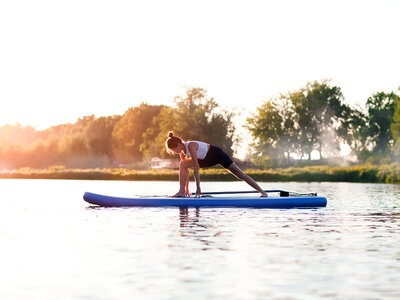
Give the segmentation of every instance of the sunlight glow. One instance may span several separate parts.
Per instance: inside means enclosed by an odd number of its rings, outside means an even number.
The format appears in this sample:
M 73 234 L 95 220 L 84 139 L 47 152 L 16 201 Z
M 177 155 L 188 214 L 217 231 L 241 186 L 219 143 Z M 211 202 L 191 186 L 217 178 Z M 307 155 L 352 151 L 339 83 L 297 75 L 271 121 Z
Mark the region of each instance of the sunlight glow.
M 204 87 L 221 105 L 230 108 L 237 107 L 252 111 L 265 99 L 303 86 L 309 81 L 331 78 L 333 84 L 341 86 L 347 102 L 364 104 L 367 97 L 377 90 L 395 90 L 400 84 L 397 71 L 400 67 L 397 13 L 400 8 L 399 1 L 315 1 L 178 1 L 73 1 L 63 2 L 46 0 L 32 1 L 2 1 L 0 5 L 0 39 L 2 43 L 0 50 L 0 99 L 2 106 L 0 113 L 0 126 L 7 123 L 12 124 L 18 121 L 25 125 L 32 125 L 40 129 L 60 123 L 73 122 L 79 117 L 92 114 L 101 115 L 123 114 L 126 109 L 143 101 L 153 104 L 171 104 L 172 97 L 181 94 L 183 85 Z

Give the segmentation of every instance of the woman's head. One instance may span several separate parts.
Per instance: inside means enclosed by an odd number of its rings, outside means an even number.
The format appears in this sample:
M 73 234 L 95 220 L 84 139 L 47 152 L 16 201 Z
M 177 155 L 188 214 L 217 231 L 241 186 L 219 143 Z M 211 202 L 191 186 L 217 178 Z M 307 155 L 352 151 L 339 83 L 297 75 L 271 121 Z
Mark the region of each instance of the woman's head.
M 177 137 L 176 138 L 171 130 L 168 134 L 168 137 L 165 143 L 166 151 L 171 155 L 175 154 L 180 152 L 181 151 L 176 151 L 176 148 L 180 146 L 181 144 L 183 147 L 183 142 L 181 138 Z

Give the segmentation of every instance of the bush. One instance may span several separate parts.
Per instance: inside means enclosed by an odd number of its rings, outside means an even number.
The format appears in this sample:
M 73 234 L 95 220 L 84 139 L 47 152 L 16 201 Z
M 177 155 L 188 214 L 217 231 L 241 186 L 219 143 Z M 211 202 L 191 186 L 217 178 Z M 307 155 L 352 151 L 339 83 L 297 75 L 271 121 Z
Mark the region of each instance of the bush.
M 394 183 L 400 183 L 400 168 L 399 164 L 391 164 L 382 166 L 370 165 L 362 165 L 346 167 L 314 166 L 302 167 L 298 168 L 294 167 L 282 169 L 267 169 L 263 170 L 253 169 L 247 169 L 245 172 L 255 180 L 268 182 L 281 181 L 315 181 L 319 182 L 326 181 L 336 182 L 341 181 L 349 182 Z M 160 169 L 154 170 L 135 170 L 122 168 L 102 169 L 67 169 L 62 166 L 54 166 L 47 169 L 36 169 L 26 168 L 10 171 L 0 171 L 0 178 L 53 179 L 77 179 L 100 180 L 148 180 L 171 181 L 177 181 L 179 177 L 179 170 Z M 219 169 L 200 169 L 201 181 L 227 181 L 238 180 L 229 172 L 221 168 Z M 193 171 L 191 171 L 191 180 L 193 180 Z

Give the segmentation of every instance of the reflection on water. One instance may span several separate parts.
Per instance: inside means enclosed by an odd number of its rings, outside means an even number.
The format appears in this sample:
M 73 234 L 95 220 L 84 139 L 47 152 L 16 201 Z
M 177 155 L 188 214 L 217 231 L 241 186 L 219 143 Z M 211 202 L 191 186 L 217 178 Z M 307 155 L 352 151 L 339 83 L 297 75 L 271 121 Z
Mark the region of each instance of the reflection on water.
M 183 208 L 179 208 L 179 217 L 181 230 L 180 231 L 181 236 L 193 236 L 204 231 L 207 227 L 199 223 L 200 212 L 199 208 L 195 208 L 194 211 L 194 216 L 189 215 L 189 209 L 186 207 L 181 207 Z
M 159 194 L 172 194 L 177 184 L 168 182 L 114 182 L 78 181 L 0 180 L 3 193 L 0 215 L 0 241 L 2 248 L 0 259 L 2 281 L 0 299 L 133 299 L 310 299 L 314 298 L 343 299 L 392 299 L 400 297 L 400 207 L 400 185 L 333 183 L 264 183 L 262 187 L 293 190 L 300 192 L 317 192 L 328 197 L 328 207 L 321 209 L 280 209 L 190 208 L 102 208 L 89 206 L 81 199 L 85 190 L 120 196 L 154 194 L 155 185 Z M 246 189 L 236 182 L 204 183 L 203 189 L 211 190 Z
M 210 250 L 215 248 L 219 250 L 229 250 L 228 243 L 227 241 L 223 242 L 220 239 L 217 244 L 216 239 L 222 235 L 227 233 L 227 231 L 221 231 L 218 226 L 213 225 L 213 222 L 209 222 L 204 218 L 200 218 L 200 208 L 188 209 L 190 208 L 179 208 L 180 231 L 180 235 L 183 237 L 191 238 L 195 241 L 198 241 L 202 246 L 201 250 Z M 207 216 L 207 209 L 203 209 L 205 210 Z

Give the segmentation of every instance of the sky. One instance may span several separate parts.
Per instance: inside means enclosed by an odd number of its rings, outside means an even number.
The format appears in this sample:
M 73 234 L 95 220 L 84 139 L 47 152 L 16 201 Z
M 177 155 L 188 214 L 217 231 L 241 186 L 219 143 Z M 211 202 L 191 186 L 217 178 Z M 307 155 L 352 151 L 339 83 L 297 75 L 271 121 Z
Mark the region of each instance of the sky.
M 400 85 L 400 24 L 398 20 L 400 1 L 394 0 L 334 0 L 226 1 L 221 0 L 203 1 L 179 0 L 114 1 L 90 0 L 46 1 L 42 0 L 28 1 L 0 1 L 0 125 L 20 123 L 42 129 L 58 124 L 72 122 L 85 115 L 107 116 L 124 113 L 127 109 L 144 101 L 150 104 L 172 104 L 173 97 L 184 94 L 184 87 L 202 87 L 223 107 L 242 112 L 241 122 L 267 99 L 305 86 L 308 81 L 331 79 L 331 84 L 341 87 L 347 104 L 363 106 L 370 95 L 377 91 L 395 91 Z

